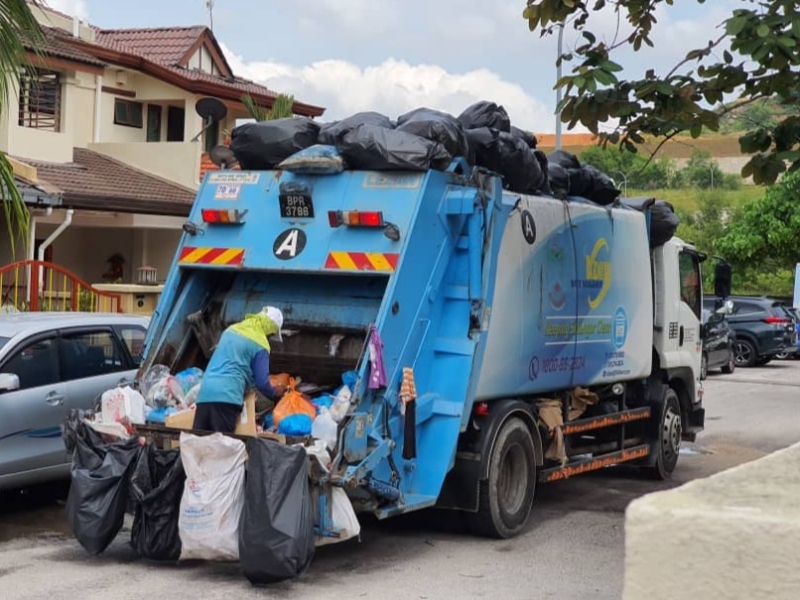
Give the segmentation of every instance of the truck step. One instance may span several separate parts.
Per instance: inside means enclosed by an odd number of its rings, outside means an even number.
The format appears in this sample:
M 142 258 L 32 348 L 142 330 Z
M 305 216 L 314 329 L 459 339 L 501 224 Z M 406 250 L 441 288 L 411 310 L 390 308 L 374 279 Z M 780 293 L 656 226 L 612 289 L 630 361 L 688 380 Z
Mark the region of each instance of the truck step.
M 581 461 L 569 463 L 563 467 L 557 467 L 541 470 L 539 474 L 539 481 L 544 482 L 552 482 L 567 479 L 571 477 L 621 463 L 642 459 L 649 455 L 650 451 L 650 445 L 644 444 L 625 449 L 620 451 L 604 454 Z
M 475 348 L 475 342 L 467 339 L 440 337 L 435 339 L 434 352 L 442 354 L 448 354 L 464 356 L 473 356 Z
M 650 407 L 641 407 L 620 412 L 604 415 L 571 421 L 562 426 L 562 431 L 564 435 L 578 434 L 593 430 L 625 424 L 629 422 L 649 419 L 651 415 L 651 411 Z
M 375 516 L 379 519 L 384 519 L 393 516 L 410 512 L 421 509 L 435 506 L 438 497 L 419 494 L 405 494 L 403 504 L 387 507 L 379 509 L 374 512 Z

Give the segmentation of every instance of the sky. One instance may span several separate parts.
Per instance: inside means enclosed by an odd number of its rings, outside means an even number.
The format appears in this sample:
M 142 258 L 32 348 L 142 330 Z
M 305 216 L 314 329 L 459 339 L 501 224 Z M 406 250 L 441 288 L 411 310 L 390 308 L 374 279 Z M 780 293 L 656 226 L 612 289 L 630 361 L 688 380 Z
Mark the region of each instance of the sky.
M 322 120 L 334 120 L 362 110 L 375 110 L 394 118 L 406 111 L 422 106 L 457 114 L 476 100 L 491 100 L 505 107 L 515 125 L 541 134 L 555 131 L 556 36 L 543 38 L 530 31 L 522 15 L 526 0 L 263 0 L 214 0 L 213 29 L 236 75 L 262 83 L 277 91 L 293 94 L 297 100 L 326 107 Z M 675 0 L 675 6 L 658 11 L 654 37 L 655 49 L 636 53 L 627 50 L 614 55 L 614 59 L 625 67 L 628 78 L 652 68 L 664 74 L 690 50 L 703 45 L 718 34 L 719 23 L 736 7 L 750 4 L 745 0 L 709 0 L 703 5 L 696 0 Z M 52 8 L 78 16 L 103 29 L 210 24 L 206 0 L 45 0 Z M 598 39 L 612 40 L 618 27 L 615 13 L 605 10 L 592 16 Z M 564 51 L 574 46 L 579 36 L 568 27 L 564 35 Z M 619 33 L 630 31 L 623 22 Z

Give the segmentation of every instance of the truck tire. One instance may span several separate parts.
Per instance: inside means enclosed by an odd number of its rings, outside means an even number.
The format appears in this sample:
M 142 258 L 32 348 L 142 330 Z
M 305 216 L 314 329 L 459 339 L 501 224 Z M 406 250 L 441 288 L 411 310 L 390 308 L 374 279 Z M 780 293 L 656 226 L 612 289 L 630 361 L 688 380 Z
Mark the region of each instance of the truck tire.
M 489 459 L 488 478 L 480 482 L 479 506 L 477 513 L 470 515 L 470 523 L 472 531 L 479 535 L 504 539 L 516 536 L 524 529 L 530 514 L 535 493 L 537 472 L 533 438 L 527 424 L 520 418 L 512 417 L 502 426 L 493 445 Z
M 666 388 L 662 401 L 652 406 L 654 413 L 659 415 L 657 439 L 657 444 L 653 444 L 655 455 L 655 463 L 645 469 L 648 476 L 658 480 L 664 480 L 669 479 L 677 464 L 681 441 L 682 429 L 680 403 L 676 392 L 671 388 Z

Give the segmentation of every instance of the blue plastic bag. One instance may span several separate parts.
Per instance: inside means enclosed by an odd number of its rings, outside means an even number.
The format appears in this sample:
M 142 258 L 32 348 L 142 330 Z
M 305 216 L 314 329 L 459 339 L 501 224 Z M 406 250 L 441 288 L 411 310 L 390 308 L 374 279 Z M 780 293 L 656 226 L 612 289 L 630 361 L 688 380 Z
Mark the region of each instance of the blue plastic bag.
M 146 416 L 146 421 L 151 423 L 155 423 L 164 424 L 167 416 L 172 414 L 178 412 L 174 407 L 161 407 L 163 408 L 152 409 Z
M 322 407 L 329 409 L 332 405 L 334 400 L 333 396 L 329 394 L 323 394 L 311 400 L 317 409 L 317 414 L 319 414 Z
M 357 372 L 353 370 L 345 372 L 342 376 L 342 380 L 343 384 L 347 386 L 352 392 L 354 390 L 356 382 L 357 382 L 358 376 Z
M 183 389 L 186 394 L 196 385 L 200 382 L 204 374 L 203 370 L 196 367 L 190 367 L 176 374 L 175 377 Z
M 344 162 L 336 147 L 329 145 L 316 144 L 299 151 L 279 163 L 278 168 L 284 170 L 296 173 L 318 175 L 331 175 L 341 173 L 344 169 Z
M 303 436 L 310 435 L 312 430 L 313 421 L 307 414 L 299 413 L 284 417 L 281 421 L 278 428 L 278 432 L 281 434 L 293 436 Z

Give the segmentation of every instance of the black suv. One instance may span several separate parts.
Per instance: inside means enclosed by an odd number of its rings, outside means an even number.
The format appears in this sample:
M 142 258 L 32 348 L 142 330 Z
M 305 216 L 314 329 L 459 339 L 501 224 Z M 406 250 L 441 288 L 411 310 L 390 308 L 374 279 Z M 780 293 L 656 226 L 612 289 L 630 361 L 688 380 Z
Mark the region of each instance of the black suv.
M 786 310 L 783 301 L 766 297 L 732 296 L 727 298 L 733 302 L 733 312 L 726 318 L 736 332 L 735 353 L 736 367 L 749 367 L 766 364 L 785 349 L 794 347 L 797 335 L 795 331 L 794 320 Z M 708 295 L 704 300 L 704 308 L 714 311 L 721 304 L 720 298 Z

